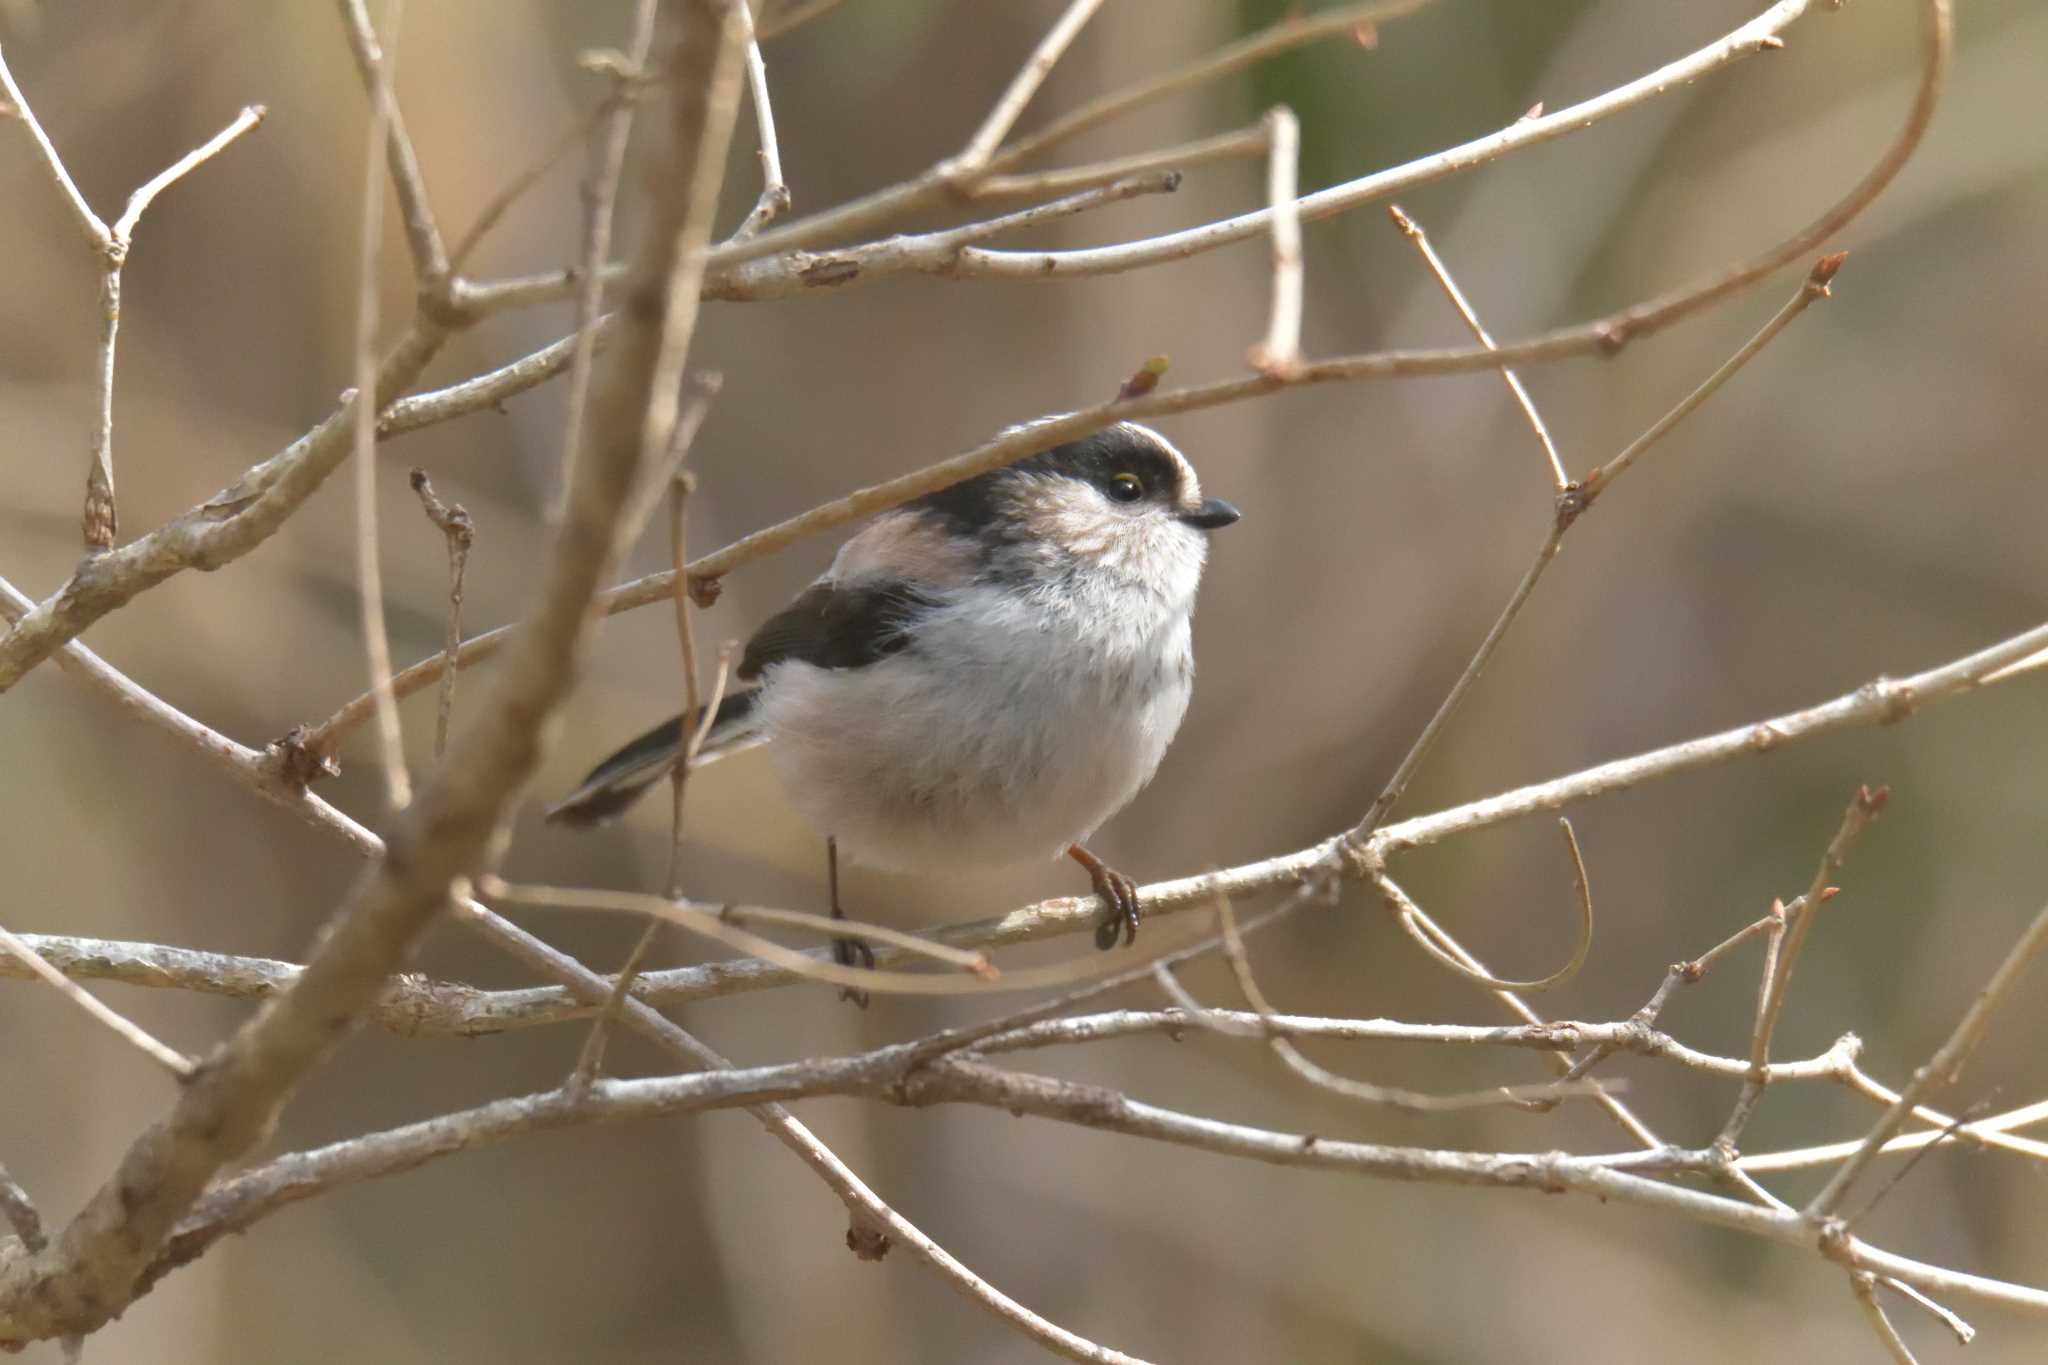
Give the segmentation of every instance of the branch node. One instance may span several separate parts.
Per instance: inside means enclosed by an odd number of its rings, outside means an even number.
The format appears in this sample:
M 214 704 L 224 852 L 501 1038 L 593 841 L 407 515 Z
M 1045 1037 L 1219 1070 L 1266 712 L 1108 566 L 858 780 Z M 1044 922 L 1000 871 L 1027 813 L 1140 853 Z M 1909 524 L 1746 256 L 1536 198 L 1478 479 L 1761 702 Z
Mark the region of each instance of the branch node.
M 893 1247 L 893 1241 L 886 1232 L 856 1223 L 849 1226 L 845 1236 L 846 1245 L 858 1260 L 871 1263 L 882 1261 Z
M 701 608 L 709 608 L 717 602 L 722 594 L 722 578 L 714 575 L 687 574 L 685 578 L 686 589 L 691 601 Z
M 309 732 L 306 726 L 295 726 L 282 737 L 271 742 L 264 751 L 264 765 L 281 781 L 293 789 L 302 791 L 314 782 L 339 776 L 342 768 L 331 754 L 321 751 L 316 743 L 309 743 Z

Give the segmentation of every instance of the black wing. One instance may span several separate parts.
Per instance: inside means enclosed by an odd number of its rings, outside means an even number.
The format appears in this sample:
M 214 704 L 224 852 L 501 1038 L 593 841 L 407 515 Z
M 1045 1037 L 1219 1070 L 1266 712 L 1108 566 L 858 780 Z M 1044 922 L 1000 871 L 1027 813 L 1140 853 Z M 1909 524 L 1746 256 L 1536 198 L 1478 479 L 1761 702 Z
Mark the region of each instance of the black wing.
M 813 584 L 785 609 L 764 623 L 748 642 L 739 670 L 741 680 L 756 680 L 771 664 L 799 660 L 826 669 L 859 668 L 900 651 L 909 644 L 908 623 L 920 612 L 938 604 L 933 596 L 900 581 L 842 584 L 827 581 Z

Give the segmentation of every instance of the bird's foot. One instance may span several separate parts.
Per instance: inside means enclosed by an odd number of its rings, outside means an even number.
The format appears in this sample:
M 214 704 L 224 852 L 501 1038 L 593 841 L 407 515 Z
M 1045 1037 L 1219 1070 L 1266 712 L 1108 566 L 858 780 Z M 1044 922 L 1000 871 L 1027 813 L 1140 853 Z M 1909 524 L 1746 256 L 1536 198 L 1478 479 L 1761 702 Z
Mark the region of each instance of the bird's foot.
M 872 948 L 864 941 L 847 938 L 837 938 L 832 941 L 833 962 L 843 967 L 855 967 L 872 971 L 875 966 L 875 958 Z M 850 1001 L 860 1008 L 867 1008 L 870 998 L 868 992 L 849 986 L 842 986 L 840 993 L 840 999 Z M 844 914 L 835 908 L 834 918 L 845 918 Z
M 1105 901 L 1108 908 L 1095 930 L 1095 941 L 1098 949 L 1107 950 L 1117 946 L 1119 939 L 1127 946 L 1134 944 L 1140 913 L 1137 885 L 1133 879 L 1109 866 L 1077 843 L 1068 850 L 1069 856 L 1088 872 L 1095 894 Z

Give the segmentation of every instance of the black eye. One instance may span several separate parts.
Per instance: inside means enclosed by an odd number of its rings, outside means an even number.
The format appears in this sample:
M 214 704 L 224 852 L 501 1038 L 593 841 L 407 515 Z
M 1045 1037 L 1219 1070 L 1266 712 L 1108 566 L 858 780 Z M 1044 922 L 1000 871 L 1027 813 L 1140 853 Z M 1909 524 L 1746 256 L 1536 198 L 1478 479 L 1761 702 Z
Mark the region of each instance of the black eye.
M 1134 474 L 1125 472 L 1116 474 L 1110 481 L 1107 487 L 1108 494 L 1114 500 L 1126 503 L 1134 502 L 1144 497 L 1145 489 L 1142 480 Z

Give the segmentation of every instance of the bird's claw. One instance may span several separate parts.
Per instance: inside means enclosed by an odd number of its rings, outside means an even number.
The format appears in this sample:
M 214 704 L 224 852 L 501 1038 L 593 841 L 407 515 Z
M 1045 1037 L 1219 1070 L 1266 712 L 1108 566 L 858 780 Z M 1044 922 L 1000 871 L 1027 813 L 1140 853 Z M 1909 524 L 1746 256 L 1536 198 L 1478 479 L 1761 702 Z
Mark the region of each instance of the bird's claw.
M 1134 945 L 1140 913 L 1137 885 L 1133 879 L 1105 865 L 1098 865 L 1090 870 L 1094 892 L 1106 902 L 1108 908 L 1094 930 L 1097 949 L 1108 950 L 1116 947 L 1120 938 L 1125 946 Z

